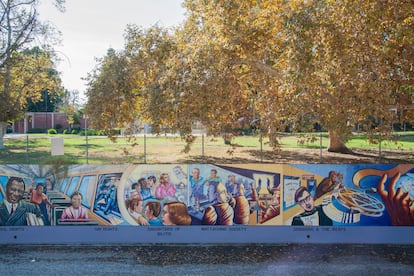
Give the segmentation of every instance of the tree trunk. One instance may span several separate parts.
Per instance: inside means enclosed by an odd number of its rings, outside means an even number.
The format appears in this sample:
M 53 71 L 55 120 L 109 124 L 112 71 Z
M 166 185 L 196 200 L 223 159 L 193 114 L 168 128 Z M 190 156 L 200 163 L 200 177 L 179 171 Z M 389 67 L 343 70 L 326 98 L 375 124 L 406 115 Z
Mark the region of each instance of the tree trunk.
M 331 152 L 343 153 L 348 154 L 352 153 L 352 151 L 346 147 L 341 135 L 340 131 L 336 130 L 329 130 L 329 142 L 328 151 Z
M 3 149 L 4 147 L 3 138 L 5 135 L 7 131 L 7 126 L 9 125 L 5 122 L 0 122 L 0 149 Z

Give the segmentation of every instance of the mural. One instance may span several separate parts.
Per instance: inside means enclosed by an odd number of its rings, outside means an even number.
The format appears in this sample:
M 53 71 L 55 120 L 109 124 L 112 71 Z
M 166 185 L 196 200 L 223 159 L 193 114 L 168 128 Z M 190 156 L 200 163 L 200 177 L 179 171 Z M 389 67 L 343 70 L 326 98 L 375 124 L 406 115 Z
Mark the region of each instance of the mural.
M 295 190 L 289 188 L 287 198 L 294 198 L 294 204 L 290 206 L 284 206 L 283 215 L 285 225 L 323 225 L 346 226 L 414 226 L 414 165 L 410 164 L 386 165 L 360 165 L 292 165 L 286 166 L 284 172 L 288 175 L 294 175 L 300 179 L 300 186 Z
M 319 226 L 414 226 L 414 164 L 363 164 L 341 165 L 319 164 L 247 164 L 231 165 L 209 164 L 172 164 L 142 165 L 76 165 L 60 168 L 36 165 L 0 165 L 0 226 L 67 226 L 145 226 L 149 227 L 172 226 Z

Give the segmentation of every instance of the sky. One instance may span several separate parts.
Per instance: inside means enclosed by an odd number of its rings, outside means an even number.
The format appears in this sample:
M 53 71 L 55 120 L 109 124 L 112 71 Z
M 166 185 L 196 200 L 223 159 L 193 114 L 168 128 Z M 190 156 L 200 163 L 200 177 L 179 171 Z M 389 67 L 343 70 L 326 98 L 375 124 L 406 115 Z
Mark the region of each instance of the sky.
M 116 50 L 123 50 L 124 42 L 123 34 L 127 24 L 134 24 L 146 28 L 156 24 L 165 27 L 176 26 L 184 20 L 184 10 L 181 6 L 183 0 L 66 0 L 66 11 L 62 14 L 51 4 L 52 0 L 44 0 L 39 8 L 40 20 L 48 22 L 61 32 L 62 43 L 54 47 L 60 60 L 56 67 L 61 74 L 64 87 L 69 90 L 76 90 L 80 92 L 82 102 L 86 101 L 84 94 L 86 90 L 86 83 L 83 79 L 96 65 L 95 58 L 102 58 L 110 47 Z

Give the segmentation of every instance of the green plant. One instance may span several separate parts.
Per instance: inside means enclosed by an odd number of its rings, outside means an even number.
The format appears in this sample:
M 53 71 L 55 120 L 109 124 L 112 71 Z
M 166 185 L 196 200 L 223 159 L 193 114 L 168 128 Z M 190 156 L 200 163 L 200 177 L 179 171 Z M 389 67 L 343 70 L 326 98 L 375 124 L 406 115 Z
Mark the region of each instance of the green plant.
M 50 135 L 54 135 L 58 133 L 56 129 L 50 128 L 52 129 L 48 129 L 48 134 Z
M 33 128 L 27 131 L 29 132 L 26 133 L 44 133 L 45 131 L 45 129 L 41 128 Z

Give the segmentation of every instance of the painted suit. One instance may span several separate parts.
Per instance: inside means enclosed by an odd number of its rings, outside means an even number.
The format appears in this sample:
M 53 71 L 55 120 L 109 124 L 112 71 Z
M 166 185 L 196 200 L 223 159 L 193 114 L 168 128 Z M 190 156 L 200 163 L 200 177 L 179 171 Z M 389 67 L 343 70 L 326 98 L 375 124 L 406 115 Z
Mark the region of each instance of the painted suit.
M 18 203 L 16 210 L 14 211 L 12 215 L 10 215 L 8 210 L 4 202 L 0 203 L 0 226 L 23 226 L 27 225 L 26 217 L 26 213 L 32 213 L 36 215 L 38 217 L 43 219 L 39 206 L 37 205 L 20 200 Z

